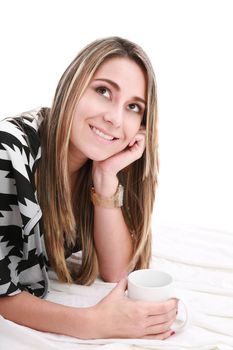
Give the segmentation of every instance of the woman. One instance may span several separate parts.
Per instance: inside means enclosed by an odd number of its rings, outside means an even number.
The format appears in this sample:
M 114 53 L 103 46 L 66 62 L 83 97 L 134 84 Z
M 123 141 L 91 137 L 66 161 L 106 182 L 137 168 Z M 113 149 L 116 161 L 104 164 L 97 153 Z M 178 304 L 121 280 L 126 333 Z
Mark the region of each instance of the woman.
M 156 91 L 154 74 L 150 62 L 142 49 L 133 43 L 117 37 L 110 37 L 92 43 L 81 51 L 64 73 L 58 85 L 51 109 L 38 109 L 1 122 L 1 153 L 0 236 L 1 271 L 0 292 L 0 314 L 5 318 L 38 330 L 63 334 L 85 339 L 117 337 L 165 339 L 174 333 L 170 328 L 176 316 L 177 301 L 172 299 L 164 303 L 147 303 L 128 299 L 125 295 L 127 273 L 131 270 L 148 267 L 151 253 L 151 216 L 154 200 L 158 166 L 157 141 Z M 93 308 L 72 308 L 45 301 L 49 285 L 47 273 L 48 265 L 54 269 L 60 281 L 71 283 L 92 284 L 98 273 L 105 282 L 119 282 L 112 292 Z M 74 270 L 70 271 L 65 260 L 71 253 L 82 250 L 82 264 Z

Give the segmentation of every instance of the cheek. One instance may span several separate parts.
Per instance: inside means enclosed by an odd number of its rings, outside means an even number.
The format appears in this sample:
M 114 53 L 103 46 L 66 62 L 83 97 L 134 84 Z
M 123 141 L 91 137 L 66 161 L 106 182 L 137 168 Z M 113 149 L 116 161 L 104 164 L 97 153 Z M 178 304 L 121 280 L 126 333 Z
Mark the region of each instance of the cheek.
M 138 132 L 140 128 L 141 124 L 140 122 L 136 123 L 129 123 L 131 124 L 126 126 L 128 127 L 125 127 L 125 139 L 122 145 L 121 146 L 121 150 L 122 150 L 128 146 L 130 142 L 131 142 Z
M 103 107 L 105 107 L 104 100 L 100 99 L 100 96 L 96 93 L 91 90 L 87 90 L 82 97 L 79 102 L 76 108 L 76 112 L 77 112 L 79 116 L 84 117 L 90 117 L 94 116 L 103 110 Z
M 138 120 L 132 120 L 129 122 L 128 122 L 126 127 L 127 133 L 127 138 L 128 138 L 132 139 L 138 132 L 140 128 L 141 124 L 141 119 L 136 119 Z
M 88 112 L 88 110 L 87 106 L 88 106 L 85 101 L 85 98 L 82 98 L 79 102 L 79 103 L 76 107 L 74 115 L 74 119 L 78 120 L 82 119 L 84 115 Z

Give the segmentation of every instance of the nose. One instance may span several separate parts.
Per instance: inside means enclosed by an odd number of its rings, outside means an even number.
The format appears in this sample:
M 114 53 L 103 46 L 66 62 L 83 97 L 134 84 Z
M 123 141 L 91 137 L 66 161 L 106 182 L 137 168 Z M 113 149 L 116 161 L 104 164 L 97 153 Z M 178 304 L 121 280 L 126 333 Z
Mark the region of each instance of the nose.
M 104 116 L 104 120 L 109 123 L 111 123 L 114 127 L 118 128 L 122 125 L 123 119 L 123 108 L 120 106 L 113 106 L 112 108 L 105 112 Z

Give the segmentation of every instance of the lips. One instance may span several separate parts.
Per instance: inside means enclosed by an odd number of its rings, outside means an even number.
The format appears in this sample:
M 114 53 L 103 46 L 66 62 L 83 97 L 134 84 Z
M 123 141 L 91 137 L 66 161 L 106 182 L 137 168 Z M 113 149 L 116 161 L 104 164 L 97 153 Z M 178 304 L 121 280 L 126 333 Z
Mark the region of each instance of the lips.
M 94 126 L 92 126 L 90 125 L 91 130 L 97 135 L 103 139 L 109 141 L 113 141 L 117 139 L 119 138 L 113 137 L 115 136 L 109 134 L 102 130 Z

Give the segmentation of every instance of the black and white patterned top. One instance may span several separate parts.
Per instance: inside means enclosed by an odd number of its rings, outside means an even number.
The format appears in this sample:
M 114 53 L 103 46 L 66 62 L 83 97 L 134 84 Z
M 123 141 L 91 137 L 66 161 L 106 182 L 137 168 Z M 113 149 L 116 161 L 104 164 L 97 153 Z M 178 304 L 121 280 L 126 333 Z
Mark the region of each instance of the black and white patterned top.
M 38 130 L 43 118 L 43 109 L 38 109 L 10 118 L 0 121 L 0 296 L 12 296 L 24 290 L 38 297 L 45 297 L 48 291 L 49 281 L 47 272 L 48 262 L 44 239 L 40 226 L 42 215 L 41 209 L 37 199 L 34 178 L 36 168 L 41 155 L 41 150 Z

